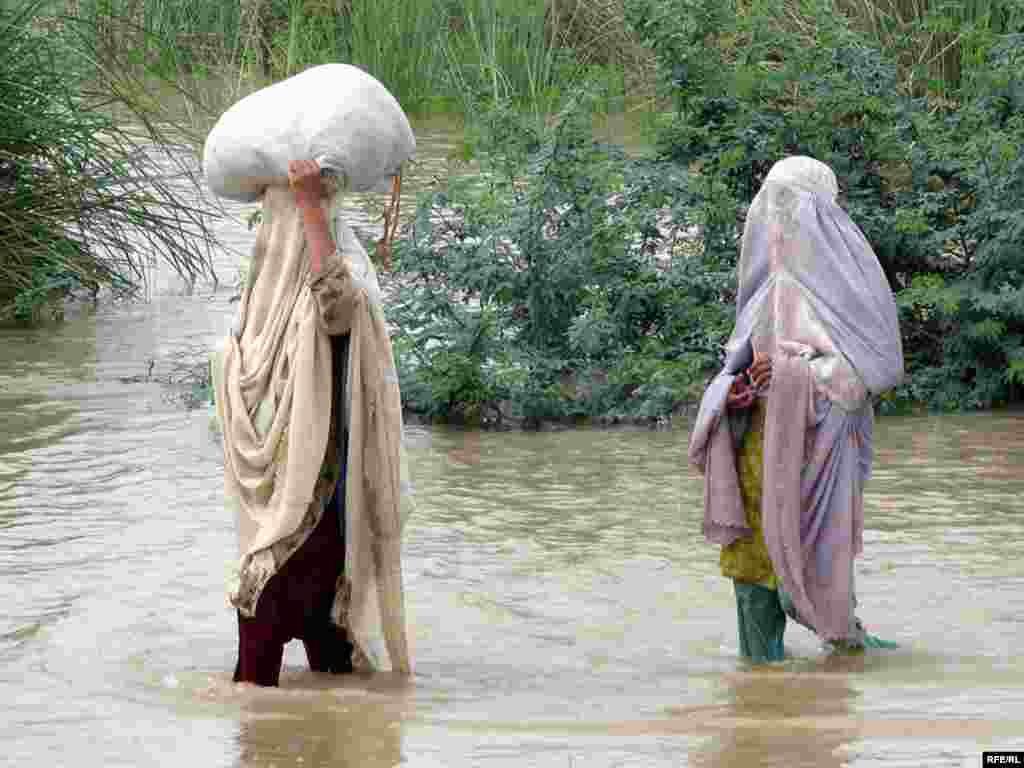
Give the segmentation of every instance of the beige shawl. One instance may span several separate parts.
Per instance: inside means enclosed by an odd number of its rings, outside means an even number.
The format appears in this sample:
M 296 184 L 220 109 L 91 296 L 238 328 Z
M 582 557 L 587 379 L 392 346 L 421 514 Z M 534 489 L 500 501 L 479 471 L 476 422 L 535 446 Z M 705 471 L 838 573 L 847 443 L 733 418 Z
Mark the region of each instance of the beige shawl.
M 264 195 L 262 217 L 236 332 L 228 338 L 214 369 L 216 411 L 223 433 L 226 496 L 238 515 L 241 566 L 299 528 L 314 497 L 329 438 L 332 398 L 332 369 L 330 336 L 350 332 L 346 413 L 349 432 L 345 509 L 346 557 L 343 581 L 334 605 L 333 620 L 347 629 L 358 650 L 357 661 L 372 668 L 411 672 L 405 629 L 401 558 L 401 532 L 412 502 L 403 448 L 400 393 L 376 275 L 363 247 L 333 209 L 329 215 L 337 248 L 316 278 L 311 280 L 301 215 L 288 188 L 270 187 Z

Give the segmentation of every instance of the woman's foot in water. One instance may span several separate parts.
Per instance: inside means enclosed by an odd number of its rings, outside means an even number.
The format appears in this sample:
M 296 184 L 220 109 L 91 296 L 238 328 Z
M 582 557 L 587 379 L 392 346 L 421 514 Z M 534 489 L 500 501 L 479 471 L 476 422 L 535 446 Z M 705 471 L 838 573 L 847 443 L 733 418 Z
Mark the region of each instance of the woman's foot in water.
M 862 654 L 867 650 L 889 650 L 899 648 L 898 644 L 870 634 L 865 630 L 861 621 L 856 619 L 856 631 L 853 637 L 836 640 L 826 641 L 826 648 L 832 653 L 846 655 Z

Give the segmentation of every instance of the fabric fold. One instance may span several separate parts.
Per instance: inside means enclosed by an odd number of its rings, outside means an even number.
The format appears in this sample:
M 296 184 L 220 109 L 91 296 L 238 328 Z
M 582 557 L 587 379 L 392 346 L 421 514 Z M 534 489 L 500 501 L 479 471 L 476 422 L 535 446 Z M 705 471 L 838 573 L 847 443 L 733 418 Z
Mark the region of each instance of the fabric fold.
M 335 209 L 328 215 L 337 249 L 316 277 L 310 275 L 301 214 L 288 187 L 269 187 L 264 194 L 261 224 L 240 309 L 238 332 L 228 338 L 214 368 L 215 408 L 222 428 L 227 502 L 238 516 L 240 571 L 259 557 L 261 569 L 282 567 L 267 550 L 299 530 L 310 514 L 320 517 L 311 507 L 327 497 L 322 471 L 331 434 L 333 386 L 332 335 L 349 334 L 345 412 L 341 415 L 348 431 L 345 494 L 345 567 L 331 614 L 334 622 L 346 628 L 366 666 L 409 674 L 411 666 L 405 633 L 401 562 L 401 532 L 413 501 L 404 456 L 400 393 L 375 270 L 362 247 Z
M 865 237 L 835 200 L 838 186 L 830 168 L 812 158 L 790 157 L 775 164 L 748 210 L 739 264 L 736 322 L 728 343 L 723 367 L 705 391 L 690 440 L 688 459 L 704 476 L 705 503 L 703 533 L 708 542 L 725 546 L 748 534 L 736 470 L 734 437 L 728 428 L 727 396 L 735 377 L 751 364 L 755 354 L 771 357 L 773 369 L 765 422 L 762 509 L 765 542 L 782 592 L 787 593 L 801 619 L 826 639 L 848 638 L 853 622 L 853 558 L 861 551 L 863 523 L 862 491 L 871 467 L 872 398 L 900 383 L 903 375 L 903 355 L 895 301 L 881 266 Z

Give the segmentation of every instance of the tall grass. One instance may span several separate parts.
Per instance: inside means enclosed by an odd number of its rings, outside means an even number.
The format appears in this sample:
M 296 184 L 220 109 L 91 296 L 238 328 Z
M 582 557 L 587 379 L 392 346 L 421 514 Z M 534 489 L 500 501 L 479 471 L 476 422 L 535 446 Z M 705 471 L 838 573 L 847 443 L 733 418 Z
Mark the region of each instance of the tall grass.
M 838 6 L 849 15 L 862 30 L 868 32 L 887 50 L 895 52 L 903 70 L 908 90 L 916 91 L 929 90 L 947 95 L 959 88 L 967 71 L 984 65 L 985 57 L 997 36 L 1007 33 L 1024 31 L 1024 0 L 961 0 L 955 3 L 944 0 L 837 0 Z
M 342 18 L 342 52 L 349 62 L 362 67 L 383 82 L 406 109 L 415 112 L 424 112 L 447 100 L 448 94 L 443 49 L 449 39 L 449 20 L 447 4 L 444 0 L 420 0 L 413 2 L 398 0 L 350 0 L 348 14 Z
M 557 14 L 565 33 L 566 42 L 585 62 L 616 67 L 633 88 L 650 88 L 656 67 L 653 51 L 643 45 L 626 21 L 625 6 L 626 0 L 551 0 L 549 13 Z
M 105 69 L 107 78 L 113 73 L 122 96 L 117 101 L 132 103 L 129 111 L 142 109 L 157 122 L 173 124 L 185 133 L 192 148 L 200 147 L 213 121 L 228 105 L 260 86 L 262 51 L 259 45 L 260 18 L 253 14 L 253 0 L 211 3 L 206 0 L 35 0 L 34 27 L 75 35 L 70 47 L 76 51 L 79 68 Z M 22 6 L 27 0 L 7 0 Z
M 339 49 L 351 63 L 361 66 L 386 84 L 407 109 L 417 112 L 460 105 L 465 98 L 510 101 L 542 111 L 557 101 L 559 90 L 568 86 L 581 62 L 567 47 L 572 30 L 578 31 L 580 2 L 576 0 L 453 0 L 350 0 L 341 19 L 341 40 Z
M 498 102 L 520 102 L 541 113 L 549 111 L 559 102 L 562 90 L 572 85 L 585 64 L 566 47 L 575 18 L 558 12 L 550 0 L 464 0 L 452 22 L 456 27 L 444 49 L 449 73 L 455 92 Z
M 191 284 L 202 275 L 213 277 L 211 250 L 216 241 L 208 225 L 214 210 L 200 203 L 198 178 L 173 126 L 157 120 L 139 95 L 135 80 L 96 50 L 97 31 L 75 18 L 47 16 L 40 0 L 16 0 L 0 9 L 0 182 L 0 316 L 32 320 L 46 303 L 80 287 L 96 293 L 104 287 L 131 294 L 145 284 L 148 268 L 157 258 L 166 262 Z
M 242 58 L 247 42 L 243 14 L 244 2 L 210 2 L 206 0 L 69 0 L 50 4 L 58 8 L 57 13 L 73 18 L 94 38 L 91 42 L 97 51 L 106 51 L 116 48 L 127 58 L 165 76 L 228 61 L 237 62 Z
M 97 51 L 112 51 L 152 73 L 196 85 L 196 77 L 221 79 L 233 99 L 271 79 L 280 79 L 314 64 L 345 60 L 369 71 L 390 89 L 408 111 L 419 112 L 460 107 L 464 95 L 510 100 L 539 108 L 552 104 L 585 65 L 595 62 L 608 67 L 644 69 L 646 60 L 626 29 L 620 0 L 232 0 L 224 3 L 205 0 L 49 0 L 93 33 Z

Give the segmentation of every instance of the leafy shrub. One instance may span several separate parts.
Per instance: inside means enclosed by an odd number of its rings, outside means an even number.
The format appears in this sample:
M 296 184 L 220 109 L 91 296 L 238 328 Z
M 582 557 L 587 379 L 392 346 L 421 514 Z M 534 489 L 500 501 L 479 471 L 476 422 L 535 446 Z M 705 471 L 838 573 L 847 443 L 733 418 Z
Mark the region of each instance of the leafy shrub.
M 509 418 L 529 424 L 612 415 L 652 419 L 665 415 L 693 395 L 693 385 L 716 356 L 731 308 L 720 300 L 732 292 L 732 268 L 714 269 L 716 256 L 705 257 L 699 242 L 683 236 L 688 220 L 688 175 L 670 162 L 653 163 L 626 157 L 621 150 L 593 139 L 588 100 L 583 92 L 548 125 L 499 105 L 482 113 L 470 135 L 468 154 L 478 161 L 479 172 L 453 177 L 421 200 L 416 223 L 397 251 L 398 278 L 409 284 L 394 308 L 408 406 L 440 416 L 452 416 L 477 405 L 498 420 Z
M 1024 301 L 1021 250 L 1024 243 L 1023 164 L 1019 154 L 1024 125 L 1024 41 L 1017 35 L 972 36 L 971 56 L 959 91 L 941 88 L 958 99 L 952 103 L 932 100 L 904 76 L 897 51 L 886 49 L 854 28 L 832 0 L 756 0 L 742 3 L 708 0 L 626 0 L 629 22 L 658 55 L 664 89 L 675 107 L 659 134 L 660 157 L 698 171 L 701 181 L 692 185 L 696 209 L 705 211 L 705 246 L 726 262 L 735 251 L 741 216 L 773 163 L 787 154 L 811 154 L 832 166 L 841 181 L 842 201 L 875 248 L 898 299 L 910 378 L 887 402 L 888 409 L 917 402 L 942 409 L 991 407 L 1020 397 Z

